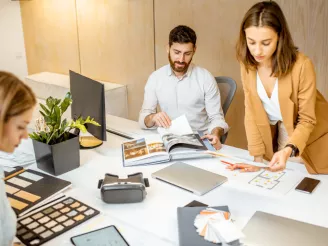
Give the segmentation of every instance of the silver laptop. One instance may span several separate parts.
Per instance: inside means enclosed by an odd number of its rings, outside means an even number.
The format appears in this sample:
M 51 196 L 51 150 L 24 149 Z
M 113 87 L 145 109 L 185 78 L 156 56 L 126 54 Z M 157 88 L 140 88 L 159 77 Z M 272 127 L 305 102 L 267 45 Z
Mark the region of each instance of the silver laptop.
M 186 190 L 194 193 L 198 195 L 202 195 L 206 193 L 228 180 L 226 177 L 186 164 L 182 162 L 177 162 L 173 164 L 152 174 L 152 177 L 182 188 Z
M 275 215 L 257 211 L 252 217 L 243 230 L 245 238 L 241 240 L 244 244 L 244 246 L 310 246 L 328 246 L 328 228 L 321 227 Z

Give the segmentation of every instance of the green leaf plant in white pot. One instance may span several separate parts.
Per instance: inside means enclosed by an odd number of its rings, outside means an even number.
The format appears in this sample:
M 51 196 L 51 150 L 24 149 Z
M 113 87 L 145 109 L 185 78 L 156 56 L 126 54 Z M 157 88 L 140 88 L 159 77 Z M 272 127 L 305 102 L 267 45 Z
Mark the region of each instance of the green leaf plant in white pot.
M 42 117 L 37 120 L 36 125 L 36 131 L 30 134 L 29 135 L 33 142 L 34 150 L 38 168 L 51 174 L 55 175 L 59 175 L 79 167 L 80 165 L 80 157 L 79 153 L 80 149 L 79 136 L 72 133 L 75 129 L 84 133 L 87 131 L 85 124 L 92 124 L 97 126 L 101 126 L 98 123 L 89 117 L 85 119 L 81 117 L 75 120 L 61 119 L 64 113 L 72 103 L 71 93 L 69 91 L 63 100 L 51 97 L 48 97 L 45 104 L 40 103 L 41 110 L 40 111 Z

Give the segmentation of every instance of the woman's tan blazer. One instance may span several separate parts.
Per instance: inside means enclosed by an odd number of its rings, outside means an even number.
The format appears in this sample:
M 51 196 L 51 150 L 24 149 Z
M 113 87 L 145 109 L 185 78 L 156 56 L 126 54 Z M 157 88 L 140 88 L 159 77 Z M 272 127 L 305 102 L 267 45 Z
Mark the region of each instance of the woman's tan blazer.
M 316 78 L 313 65 L 309 58 L 299 52 L 296 62 L 291 72 L 282 78 L 278 78 L 278 95 L 283 122 L 286 128 L 289 138 L 289 143 L 293 144 L 298 147 L 300 155 L 304 161 L 307 169 L 309 173 L 328 173 L 328 103 L 316 88 Z M 248 150 L 252 156 L 263 155 L 265 159 L 271 160 L 273 156 L 273 151 L 271 130 L 268 118 L 257 92 L 256 79 L 256 69 L 249 69 L 247 73 L 244 65 L 241 65 L 241 77 L 245 95 L 245 126 L 248 143 Z

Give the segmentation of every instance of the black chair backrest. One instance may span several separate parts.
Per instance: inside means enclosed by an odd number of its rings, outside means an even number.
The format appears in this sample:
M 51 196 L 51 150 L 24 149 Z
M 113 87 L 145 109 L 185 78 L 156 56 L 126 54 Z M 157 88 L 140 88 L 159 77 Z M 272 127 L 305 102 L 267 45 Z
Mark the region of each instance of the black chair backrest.
M 235 81 L 232 78 L 223 76 L 218 76 L 220 77 L 215 77 L 215 78 L 217 82 L 220 93 L 221 99 L 221 101 L 222 109 L 225 116 L 231 103 L 235 94 L 237 86 Z M 228 133 L 228 131 L 225 135 L 221 136 L 221 143 L 225 143 Z

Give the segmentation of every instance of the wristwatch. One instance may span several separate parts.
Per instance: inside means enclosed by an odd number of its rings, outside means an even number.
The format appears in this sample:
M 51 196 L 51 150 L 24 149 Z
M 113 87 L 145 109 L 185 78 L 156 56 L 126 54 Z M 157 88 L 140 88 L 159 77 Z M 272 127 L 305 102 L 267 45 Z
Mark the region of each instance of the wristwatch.
M 292 153 L 291 151 L 290 157 L 294 157 L 298 155 L 299 150 L 298 149 L 295 145 L 291 144 L 288 144 L 284 147 L 288 147 L 292 148 Z

